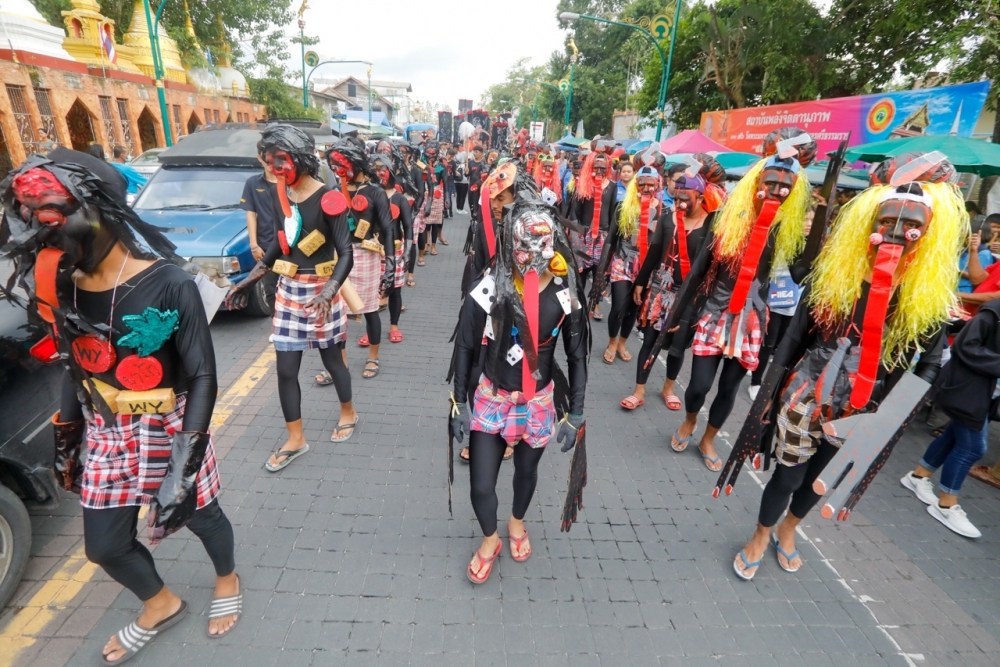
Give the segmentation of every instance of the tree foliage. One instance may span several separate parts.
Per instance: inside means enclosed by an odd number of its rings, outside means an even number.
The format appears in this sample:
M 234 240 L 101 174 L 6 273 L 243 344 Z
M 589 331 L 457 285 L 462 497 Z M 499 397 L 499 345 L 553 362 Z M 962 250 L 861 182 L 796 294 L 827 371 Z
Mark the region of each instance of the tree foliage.
M 295 119 L 310 118 L 316 120 L 325 120 L 322 110 L 313 107 L 305 108 L 299 100 L 292 96 L 287 85 L 282 81 L 271 78 L 249 79 L 252 101 L 267 106 L 268 118 Z

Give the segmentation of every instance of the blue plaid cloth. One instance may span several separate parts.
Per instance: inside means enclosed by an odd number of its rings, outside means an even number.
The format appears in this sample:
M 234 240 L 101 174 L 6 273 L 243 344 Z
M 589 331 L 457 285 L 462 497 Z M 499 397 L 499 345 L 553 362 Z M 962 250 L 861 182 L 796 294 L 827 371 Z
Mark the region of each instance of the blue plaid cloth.
M 536 393 L 531 400 L 525 401 L 521 393 L 495 389 L 491 381 L 483 375 L 474 396 L 470 430 L 494 434 L 500 434 L 509 445 L 513 446 L 522 440 L 532 448 L 544 448 L 555 433 L 556 419 L 556 412 L 552 396 L 553 386 L 552 382 Z
M 307 274 L 296 274 L 295 278 L 279 277 L 276 291 L 274 312 L 272 320 L 273 330 L 271 339 L 277 351 L 300 351 L 308 349 L 322 349 L 347 340 L 347 318 L 346 307 L 342 298 L 338 295 L 334 298 L 329 315 L 321 321 L 306 313 L 305 307 L 322 289 L 330 278 Z

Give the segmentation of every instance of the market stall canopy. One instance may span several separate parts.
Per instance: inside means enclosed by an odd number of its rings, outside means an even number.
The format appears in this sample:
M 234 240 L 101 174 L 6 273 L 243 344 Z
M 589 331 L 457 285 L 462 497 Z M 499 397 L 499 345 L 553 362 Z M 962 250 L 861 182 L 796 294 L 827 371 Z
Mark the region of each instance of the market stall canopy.
M 701 152 L 710 153 L 718 152 L 723 153 L 732 152 L 731 149 L 710 139 L 698 130 L 685 130 L 674 136 L 660 142 L 660 149 L 664 154 L 693 153 Z
M 565 136 L 557 142 L 560 145 L 571 148 L 578 148 L 582 146 L 589 146 L 591 140 L 584 137 L 577 137 Z
M 846 152 L 847 161 L 879 162 L 888 158 L 911 152 L 924 152 L 939 151 L 946 156 L 958 172 L 971 173 L 984 177 L 1000 174 L 1000 145 L 952 135 L 921 135 L 917 136 L 886 140 L 853 147 Z

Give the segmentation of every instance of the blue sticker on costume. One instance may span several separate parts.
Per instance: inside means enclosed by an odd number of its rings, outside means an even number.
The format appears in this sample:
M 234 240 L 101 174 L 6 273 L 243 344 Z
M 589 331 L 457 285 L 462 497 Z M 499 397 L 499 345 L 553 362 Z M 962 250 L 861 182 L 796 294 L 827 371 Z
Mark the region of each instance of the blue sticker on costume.
M 140 357 L 145 357 L 159 350 L 163 345 L 179 327 L 179 315 L 177 310 L 171 310 L 164 312 L 152 307 L 147 307 L 141 315 L 127 315 L 122 317 L 123 323 L 132 331 L 119 339 L 118 345 L 135 349 Z
M 552 334 L 550 334 L 554 337 L 557 336 L 559 332 L 559 328 L 557 327 L 552 330 Z

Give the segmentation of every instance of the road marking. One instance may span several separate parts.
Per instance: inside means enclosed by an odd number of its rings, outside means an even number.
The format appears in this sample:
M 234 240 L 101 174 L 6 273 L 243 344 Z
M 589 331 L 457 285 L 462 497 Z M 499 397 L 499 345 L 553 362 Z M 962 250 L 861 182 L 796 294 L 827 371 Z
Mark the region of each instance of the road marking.
M 21 608 L 16 610 L 0 634 L 0 645 L 8 648 L 0 653 L 0 667 L 12 667 L 21 653 L 42 638 L 47 628 L 92 579 L 98 571 L 98 566 L 88 561 L 82 545 Z M 269 345 L 234 383 L 217 400 L 210 427 L 215 431 L 222 427 L 274 364 L 276 356 L 273 347 Z M 140 512 L 140 520 L 147 514 L 144 506 Z

